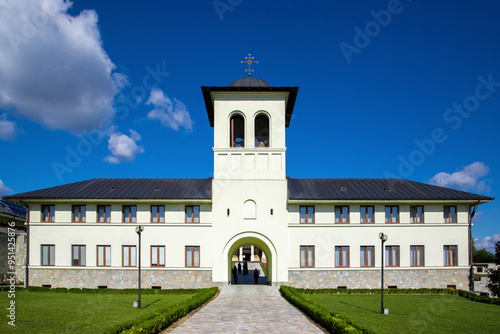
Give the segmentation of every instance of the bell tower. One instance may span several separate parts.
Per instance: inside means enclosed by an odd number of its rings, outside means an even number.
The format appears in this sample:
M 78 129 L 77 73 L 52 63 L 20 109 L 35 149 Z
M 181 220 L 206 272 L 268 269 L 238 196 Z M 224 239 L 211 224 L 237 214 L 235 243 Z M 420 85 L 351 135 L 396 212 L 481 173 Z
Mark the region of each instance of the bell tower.
M 247 77 L 238 79 L 227 86 L 202 86 L 202 90 L 210 124 L 214 129 L 214 177 L 212 183 L 212 193 L 213 281 L 222 284 L 230 282 L 231 259 L 236 249 L 259 247 L 264 252 L 269 270 L 267 280 L 271 285 L 288 282 L 288 233 L 286 154 L 285 129 L 289 126 L 297 94 L 298 87 L 274 87 L 262 80 L 251 76 L 252 70 L 250 66 L 257 63 L 250 54 L 243 63 L 248 64 Z
M 243 63 L 249 64 L 248 77 L 237 79 L 228 86 L 218 87 L 214 86 L 208 87 L 203 85 L 202 90 L 210 123 L 214 130 L 214 179 L 286 179 L 286 151 L 285 128 L 289 126 L 298 90 L 298 87 L 274 87 L 263 80 L 250 76 L 253 71 L 249 66 L 259 62 L 254 62 L 250 54 Z

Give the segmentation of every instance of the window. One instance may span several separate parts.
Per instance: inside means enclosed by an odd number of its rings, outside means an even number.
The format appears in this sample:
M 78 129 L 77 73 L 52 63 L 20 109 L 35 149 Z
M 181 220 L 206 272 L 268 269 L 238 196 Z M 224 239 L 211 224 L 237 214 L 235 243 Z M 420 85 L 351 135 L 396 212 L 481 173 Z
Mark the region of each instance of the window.
M 314 206 L 301 206 L 300 209 L 300 223 L 303 224 L 312 224 L 315 222 L 314 217 Z
M 385 251 L 386 266 L 389 267 L 399 267 L 399 246 L 386 246 Z
M 315 253 L 314 246 L 300 246 L 300 266 L 303 267 L 313 267 L 315 266 L 314 261 L 315 257 Z
M 151 208 L 151 223 L 164 223 L 165 221 L 165 206 L 161 205 L 152 205 Z
M 269 120 L 267 116 L 263 114 L 259 114 L 255 119 L 255 147 L 261 148 L 262 147 L 269 147 Z
M 72 221 L 76 223 L 84 223 L 86 220 L 86 206 L 84 205 L 73 205 L 72 208 Z
M 97 266 L 110 266 L 111 258 L 110 250 L 111 246 L 107 245 L 105 246 L 97 246 Z
M 198 246 L 186 246 L 185 251 L 186 249 L 186 257 L 185 266 L 188 267 L 200 267 L 200 247 Z
M 361 267 L 374 267 L 374 246 L 361 246 L 360 248 L 360 252 L 361 256 L 360 261 Z
M 444 223 L 456 223 L 457 221 L 457 215 L 456 206 L 444 206 Z
M 200 207 L 196 205 L 187 205 L 189 206 L 185 206 L 185 211 L 186 215 L 185 220 L 186 223 L 199 223 L 200 221 Z
M 55 245 L 41 245 L 41 265 L 44 266 L 54 266 L 55 264 Z
M 374 207 L 372 206 L 361 206 L 360 209 L 360 222 L 363 223 L 374 223 Z
M 165 246 L 151 246 L 151 266 L 154 267 L 164 267 L 165 265 Z
M 231 139 L 230 147 L 245 147 L 244 138 L 245 140 L 245 128 L 244 119 L 242 115 L 236 114 L 231 117 L 230 122 L 230 141 Z
M 54 222 L 55 220 L 55 205 L 42 205 L 42 221 L 45 222 Z
M 335 266 L 338 267 L 349 267 L 349 246 L 336 246 L 335 249 Z
M 424 214 L 423 207 L 424 206 L 410 206 L 410 223 L 423 223 L 424 221 L 424 217 L 423 212 Z
M 335 206 L 335 223 L 349 223 L 349 207 L 347 206 Z
M 424 266 L 424 246 L 410 246 L 410 265 L 413 266 Z
M 110 223 L 111 221 L 111 206 L 109 205 L 98 205 L 97 208 L 97 222 L 102 223 Z
M 255 201 L 251 200 L 248 200 L 244 202 L 243 210 L 244 214 L 244 219 L 256 219 L 256 205 Z
M 445 245 L 443 249 L 444 261 L 444 265 L 447 266 L 457 266 L 457 246 L 455 245 Z
M 85 266 L 86 264 L 86 246 L 84 245 L 72 245 L 72 266 Z
M 137 209 L 135 205 L 125 205 L 122 207 L 123 213 L 123 222 L 126 223 L 136 223 L 137 221 L 136 219 Z
M 122 246 L 122 266 L 125 267 L 135 267 L 136 265 L 136 246 Z
M 385 219 L 385 223 L 399 223 L 399 207 L 397 206 L 386 206 L 385 209 L 386 216 Z

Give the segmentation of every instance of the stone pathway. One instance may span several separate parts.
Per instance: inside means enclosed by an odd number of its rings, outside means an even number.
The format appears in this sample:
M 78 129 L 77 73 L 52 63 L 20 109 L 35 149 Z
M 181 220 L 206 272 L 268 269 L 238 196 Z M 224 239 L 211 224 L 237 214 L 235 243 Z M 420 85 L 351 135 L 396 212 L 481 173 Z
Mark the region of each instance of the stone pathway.
M 170 333 L 288 333 L 325 333 L 312 323 L 308 319 L 281 296 L 278 288 L 266 285 L 231 285 L 222 288 L 218 297 L 177 327 Z
M 267 284 L 267 279 L 263 272 L 263 271 L 260 265 L 260 262 L 248 262 L 248 273 L 247 275 L 243 275 L 243 269 L 242 272 L 238 274 L 238 285 L 243 284 L 255 284 L 253 274 L 255 268 L 259 271 L 259 275 L 258 284 Z M 234 277 L 231 276 L 232 280 L 232 284 L 234 284 Z

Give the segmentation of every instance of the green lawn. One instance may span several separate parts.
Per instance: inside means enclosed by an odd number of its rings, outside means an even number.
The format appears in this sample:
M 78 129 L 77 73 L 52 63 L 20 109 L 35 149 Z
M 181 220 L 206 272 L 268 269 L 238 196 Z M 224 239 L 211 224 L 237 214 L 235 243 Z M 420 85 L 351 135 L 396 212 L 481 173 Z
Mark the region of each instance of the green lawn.
M 348 318 L 357 322 L 378 333 L 500 333 L 500 306 L 469 301 L 462 297 L 450 295 L 384 295 L 384 306 L 389 309 L 389 315 L 380 315 L 380 295 L 303 295 L 312 301 L 316 302 Z
M 158 309 L 187 300 L 194 295 L 142 295 L 142 309 L 133 309 L 133 301 L 138 298 L 136 294 L 86 294 L 30 292 L 16 291 L 16 324 L 15 328 L 7 324 L 8 318 L 6 317 L 9 300 L 6 292 L 0 292 L 0 306 L 3 311 L 1 312 L 0 333 L 99 333 L 107 326 L 136 318 L 142 315 L 151 313 Z

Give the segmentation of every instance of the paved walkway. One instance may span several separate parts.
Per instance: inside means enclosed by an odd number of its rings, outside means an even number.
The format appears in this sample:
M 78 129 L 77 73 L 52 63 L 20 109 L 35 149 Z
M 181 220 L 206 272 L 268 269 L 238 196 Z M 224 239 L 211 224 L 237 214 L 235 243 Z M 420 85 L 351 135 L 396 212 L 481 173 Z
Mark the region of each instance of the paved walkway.
M 263 272 L 263 271 L 260 265 L 260 262 L 247 262 L 248 268 L 248 273 L 247 275 L 243 275 L 243 269 L 242 272 L 238 274 L 238 285 L 243 284 L 255 284 L 254 279 L 253 272 L 254 274 L 254 269 L 258 269 L 259 275 L 258 284 L 267 284 L 267 279 Z M 231 276 L 232 280 L 232 284 L 234 284 L 234 278 L 235 277 Z
M 278 288 L 265 285 L 231 285 L 222 288 L 220 295 L 170 333 L 279 333 L 323 333 L 316 325 L 312 323 L 302 314 L 285 300 L 280 294 Z

